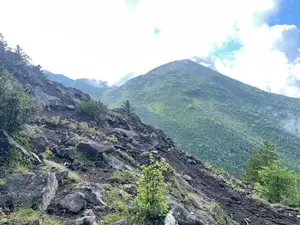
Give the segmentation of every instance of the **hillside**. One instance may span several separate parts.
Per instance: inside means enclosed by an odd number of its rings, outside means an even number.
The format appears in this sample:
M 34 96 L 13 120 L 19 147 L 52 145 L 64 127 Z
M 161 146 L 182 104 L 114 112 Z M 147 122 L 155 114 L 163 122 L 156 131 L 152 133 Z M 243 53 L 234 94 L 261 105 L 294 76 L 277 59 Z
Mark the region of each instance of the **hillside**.
M 141 225 L 141 223 L 131 223 L 132 205 L 138 194 L 137 180 L 141 179 L 141 165 L 149 165 L 149 155 L 165 164 L 169 163 L 170 167 L 162 176 L 163 183 L 166 189 L 163 194 L 167 197 L 165 201 L 167 212 L 161 216 L 163 220 L 145 221 L 145 224 L 184 225 L 230 225 L 234 224 L 279 225 L 286 224 L 295 225 L 300 223 L 299 211 L 292 208 L 270 204 L 254 195 L 252 187 L 224 173 L 217 172 L 175 145 L 173 141 L 160 130 L 145 124 L 134 114 L 128 114 L 122 109 L 109 110 L 99 103 L 91 101 L 89 96 L 80 91 L 47 79 L 39 66 L 32 65 L 24 53 L 16 52 L 6 47 L 4 42 L 0 40 L 0 103 L 9 107 L 0 107 L 0 225 L 34 225 L 38 224 L 49 225 Z M 87 108 L 82 108 L 82 104 L 101 106 L 101 110 L 97 107 L 97 114 Z M 13 126 L 15 132 L 9 129 L 2 129 Z M 36 109 L 35 113 L 28 109 Z M 38 106 L 34 108 L 33 101 Z
M 300 99 L 289 98 L 284 96 L 272 94 L 242 83 L 191 61 L 187 60 L 180 60 L 163 65 L 142 76 L 136 77 L 117 89 L 107 90 L 103 95 L 99 95 L 102 100 L 113 107 L 120 106 L 121 102 L 127 99 L 136 107 L 136 111 L 143 121 L 161 129 L 174 140 L 179 147 L 185 149 L 203 161 L 207 161 L 236 175 L 240 174 L 255 145 L 266 139 L 275 145 L 280 152 L 283 163 L 294 169 L 299 169 L 300 155 L 300 134 L 297 128 L 300 115 Z

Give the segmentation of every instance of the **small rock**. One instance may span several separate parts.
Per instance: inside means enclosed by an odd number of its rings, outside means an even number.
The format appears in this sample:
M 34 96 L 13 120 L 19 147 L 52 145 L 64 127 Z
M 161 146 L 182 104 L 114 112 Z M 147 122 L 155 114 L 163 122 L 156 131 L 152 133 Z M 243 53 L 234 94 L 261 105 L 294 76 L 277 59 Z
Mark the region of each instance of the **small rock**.
M 196 161 L 191 159 L 189 159 L 186 161 L 190 164 L 196 164 Z
M 81 168 L 82 171 L 84 172 L 88 171 L 88 167 L 83 165 Z
M 184 175 L 183 178 L 187 181 L 191 181 L 192 179 L 193 178 L 188 175 Z
M 153 150 L 152 152 L 151 150 L 151 153 L 156 154 L 158 154 L 158 151 L 157 150 Z
M 103 205 L 101 206 L 106 206 L 106 204 L 102 201 L 100 193 L 100 191 L 97 187 L 97 189 L 93 188 L 91 189 L 90 190 L 88 196 L 88 201 L 94 205 L 97 206 Z
M 77 108 L 73 105 L 66 105 L 66 109 L 67 108 L 71 110 L 75 110 Z
M 124 196 L 126 195 L 126 192 L 124 190 L 120 190 L 119 195 Z
M 86 203 L 85 199 L 85 195 L 84 194 L 80 192 L 76 192 L 76 193 L 66 195 L 60 202 L 61 207 L 67 209 L 72 212 L 78 213 L 81 209 L 85 207 Z
M 84 209 L 83 216 L 95 216 L 94 212 L 92 212 L 94 211 L 90 209 L 86 209 L 85 211 Z

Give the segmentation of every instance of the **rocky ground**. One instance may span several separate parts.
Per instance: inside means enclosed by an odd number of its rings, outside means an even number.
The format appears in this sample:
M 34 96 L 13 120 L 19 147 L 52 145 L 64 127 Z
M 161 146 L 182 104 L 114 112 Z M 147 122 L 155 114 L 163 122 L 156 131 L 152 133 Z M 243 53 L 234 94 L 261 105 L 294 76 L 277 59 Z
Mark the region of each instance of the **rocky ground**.
M 21 76 L 16 72 L 14 76 L 22 84 L 29 94 L 35 97 L 41 106 L 41 110 L 34 121 L 23 128 L 24 139 L 14 140 L 3 131 L 0 132 L 0 153 L 11 151 L 13 145 L 17 145 L 16 150 L 32 162 L 26 166 L 15 168 L 8 174 L 1 173 L 0 196 L 0 224 L 85 224 L 115 224 L 124 225 L 129 223 L 120 215 L 126 213 L 130 200 L 134 198 L 136 194 L 135 183 L 140 174 L 139 167 L 148 161 L 150 152 L 157 159 L 163 158 L 171 165 L 172 169 L 170 173 L 166 174 L 166 181 L 169 185 L 169 198 L 168 203 L 170 211 L 165 220 L 165 225 L 224 225 L 243 224 L 268 225 L 274 224 L 287 225 L 300 224 L 300 214 L 298 210 L 276 205 L 272 205 L 253 195 L 248 186 L 229 176 L 204 165 L 197 159 L 175 146 L 174 142 L 161 131 L 142 123 L 136 115 L 126 116 L 122 109 L 108 110 L 99 123 L 81 115 L 76 111 L 76 105 L 81 101 L 91 98 L 79 91 L 48 80 L 44 77 L 31 75 Z M 21 209 L 27 214 L 31 211 L 23 205 L 30 205 L 41 214 L 28 219 L 24 214 L 13 217 Z M 20 223 L 20 217 L 25 221 Z

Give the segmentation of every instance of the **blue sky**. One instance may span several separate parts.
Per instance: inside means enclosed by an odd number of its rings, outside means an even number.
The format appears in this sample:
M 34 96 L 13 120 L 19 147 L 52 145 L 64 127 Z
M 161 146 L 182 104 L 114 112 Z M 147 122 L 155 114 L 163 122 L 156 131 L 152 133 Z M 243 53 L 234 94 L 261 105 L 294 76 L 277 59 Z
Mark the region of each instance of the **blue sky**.
M 272 16 L 268 19 L 268 23 L 269 25 L 284 24 L 293 24 L 297 26 L 298 27 L 300 27 L 300 14 L 299 16 L 300 8 L 300 1 L 296 0 L 283 0 L 285 1 L 281 3 L 277 13 Z
M 271 92 L 300 97 L 299 89 L 294 85 L 296 80 L 300 80 L 300 39 L 299 35 L 300 19 L 298 14 L 300 7 L 299 0 L 159 0 L 44 0 L 1 0 L 1 7 L 5 9 L 0 13 L 0 30 L 12 47 L 19 43 L 35 62 L 41 64 L 44 68 L 55 73 L 60 73 L 72 78 L 94 78 L 104 80 L 113 83 L 123 76 L 130 73 L 143 74 L 157 66 L 178 59 L 197 57 L 197 62 L 215 69 L 222 73 L 246 83 Z

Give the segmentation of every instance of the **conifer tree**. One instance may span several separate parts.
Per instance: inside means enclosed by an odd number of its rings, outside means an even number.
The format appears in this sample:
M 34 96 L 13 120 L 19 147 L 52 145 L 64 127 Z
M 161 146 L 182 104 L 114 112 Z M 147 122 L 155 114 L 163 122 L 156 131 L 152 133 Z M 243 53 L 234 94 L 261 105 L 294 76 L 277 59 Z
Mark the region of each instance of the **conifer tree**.
M 134 207 L 134 221 L 138 224 L 161 224 L 166 215 L 168 211 L 168 207 L 166 203 L 167 198 L 168 198 L 166 193 L 167 189 L 164 179 L 163 172 L 169 170 L 169 164 L 164 164 L 163 160 L 159 161 L 155 161 L 153 158 L 152 153 L 150 156 L 150 165 L 148 166 L 143 165 L 141 168 L 142 171 L 141 176 L 138 182 L 137 193 L 137 197 L 133 203 Z
M 260 170 L 264 167 L 266 167 L 272 165 L 278 158 L 276 151 L 274 146 L 269 143 L 268 141 L 264 141 L 262 145 L 254 151 L 253 155 L 250 158 L 247 164 L 247 167 L 244 175 L 244 179 L 251 182 L 255 183 L 257 182 L 261 182 L 259 175 L 259 170 Z

